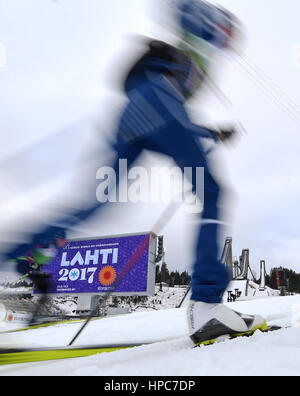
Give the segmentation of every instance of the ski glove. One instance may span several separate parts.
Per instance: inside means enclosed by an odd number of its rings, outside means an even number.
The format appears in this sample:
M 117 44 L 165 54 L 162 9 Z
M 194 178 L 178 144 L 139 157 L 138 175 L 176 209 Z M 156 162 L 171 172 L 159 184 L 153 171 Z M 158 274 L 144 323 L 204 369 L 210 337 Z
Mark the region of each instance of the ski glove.
M 233 126 L 232 128 L 220 129 L 219 132 L 219 139 L 224 143 L 232 140 L 236 134 L 237 132 L 235 128 Z

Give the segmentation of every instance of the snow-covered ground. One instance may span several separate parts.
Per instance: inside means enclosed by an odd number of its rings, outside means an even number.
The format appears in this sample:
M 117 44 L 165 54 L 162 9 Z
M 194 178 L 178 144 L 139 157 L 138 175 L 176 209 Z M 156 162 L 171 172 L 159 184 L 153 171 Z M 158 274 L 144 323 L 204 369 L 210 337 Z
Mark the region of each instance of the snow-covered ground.
M 127 343 L 135 342 L 139 343 L 160 340 L 164 340 L 159 343 L 126 350 L 75 359 L 7 366 L 0 366 L 0 375 L 18 376 L 19 375 L 76 376 L 80 375 L 123 376 L 137 375 L 142 376 L 173 376 L 236 375 L 265 375 L 300 375 L 300 295 L 285 297 L 269 297 L 229 303 L 230 307 L 246 313 L 260 313 L 268 319 L 270 324 L 292 325 L 291 328 L 265 334 L 258 332 L 251 338 L 241 338 L 224 342 L 207 347 L 193 348 L 188 337 L 186 319 L 186 308 L 131 313 L 127 315 L 95 320 L 88 325 L 77 341 L 76 345 Z M 27 347 L 54 347 L 66 345 L 72 338 L 79 328 L 80 323 L 71 323 L 10 334 L 0 334 L 0 347 L 10 345 Z M 0 331 L 8 330 L 13 324 L 4 324 Z

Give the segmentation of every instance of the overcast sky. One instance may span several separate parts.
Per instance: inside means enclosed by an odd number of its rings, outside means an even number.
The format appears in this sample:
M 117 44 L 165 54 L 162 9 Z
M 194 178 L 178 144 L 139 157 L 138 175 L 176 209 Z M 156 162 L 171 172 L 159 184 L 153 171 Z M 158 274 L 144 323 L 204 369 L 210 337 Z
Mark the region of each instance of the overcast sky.
M 128 33 L 134 32 L 170 40 L 169 31 L 162 28 L 168 24 L 167 14 L 157 6 L 153 12 L 153 4 L 161 5 L 164 0 L 112 0 L 108 2 L 103 0 L 0 0 L 0 46 L 3 66 L 3 47 L 6 52 L 6 65 L 0 69 L 0 123 L 2 143 L 0 147 L 1 216 L 2 222 L 0 229 L 2 239 L 9 239 L 16 227 L 12 222 L 37 213 L 36 206 L 62 193 L 72 165 L 93 134 L 95 125 L 107 136 L 113 128 L 120 107 L 125 99 L 113 91 L 110 84 L 125 67 L 128 57 Z M 233 237 L 233 254 L 238 256 L 243 248 L 250 248 L 250 264 L 258 272 L 260 258 L 266 260 L 267 270 L 280 265 L 292 268 L 300 272 L 299 194 L 300 190 L 299 162 L 299 125 L 248 79 L 247 75 L 225 59 L 218 75 L 219 85 L 233 104 L 234 114 L 243 124 L 247 131 L 233 148 L 220 149 L 213 155 L 219 175 L 232 190 L 230 202 L 231 223 L 225 234 Z M 298 0 L 220 0 L 219 4 L 228 8 L 241 19 L 247 32 L 245 52 L 286 94 L 295 104 L 300 102 L 300 68 L 293 61 L 293 47 L 300 43 L 299 15 L 300 7 Z M 87 235 L 117 234 L 149 230 L 162 209 L 159 205 L 131 205 L 126 211 L 119 209 L 108 210 L 102 218 L 93 220 L 83 227 Z M 191 266 L 193 242 L 183 207 L 165 229 L 168 267 L 184 271 Z M 222 122 L 233 118 L 233 113 L 227 111 L 220 101 L 211 96 L 204 102 L 194 100 L 191 112 L 196 119 Z M 50 176 L 49 183 L 37 188 L 33 181 L 40 180 L 46 169 Z M 149 163 L 165 164 L 162 158 L 154 156 Z M 158 25 L 149 17 L 159 17 Z M 47 138 L 46 144 L 37 142 Z M 31 181 L 35 190 L 29 188 Z M 53 178 L 56 173 L 61 177 Z

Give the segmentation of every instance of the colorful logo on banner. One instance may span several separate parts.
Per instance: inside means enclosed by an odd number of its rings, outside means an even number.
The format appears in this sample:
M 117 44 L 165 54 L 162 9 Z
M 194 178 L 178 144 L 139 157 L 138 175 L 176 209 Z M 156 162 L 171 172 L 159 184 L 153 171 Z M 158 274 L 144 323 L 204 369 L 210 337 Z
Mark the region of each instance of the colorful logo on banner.
M 116 272 L 113 266 L 105 266 L 99 273 L 99 283 L 105 286 L 109 286 L 113 284 L 116 279 Z
M 136 235 L 107 238 L 101 238 L 94 240 L 71 241 L 64 247 L 59 250 L 57 255 L 48 267 L 48 271 L 51 275 L 51 287 L 48 294 L 69 294 L 98 293 L 110 291 L 112 287 L 116 287 L 113 291 L 117 293 L 136 293 L 147 292 L 150 234 L 145 234 L 141 235 Z M 126 267 L 136 252 L 145 246 L 145 237 L 147 241 L 146 248 L 143 248 L 141 253 L 136 261 L 127 274 Z M 125 273 L 126 273 L 121 282 L 117 282 L 119 274 Z

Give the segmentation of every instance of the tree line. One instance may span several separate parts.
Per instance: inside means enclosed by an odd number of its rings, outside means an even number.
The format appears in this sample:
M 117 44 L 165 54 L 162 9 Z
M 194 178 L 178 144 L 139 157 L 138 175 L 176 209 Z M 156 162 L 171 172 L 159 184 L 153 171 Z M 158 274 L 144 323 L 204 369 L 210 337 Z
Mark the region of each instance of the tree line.
M 156 267 L 156 283 L 167 283 L 170 287 L 174 287 L 176 285 L 189 285 L 191 278 L 188 272 L 186 271 L 185 271 L 181 273 L 178 271 L 169 271 L 166 263 L 161 264 L 161 268 L 158 264 Z
M 295 272 L 294 270 L 286 269 L 288 268 L 278 267 L 280 268 L 273 269 L 271 270 L 270 275 L 266 275 L 266 285 L 272 288 L 273 289 L 278 289 L 276 272 L 279 270 L 280 276 L 280 282 L 281 286 L 285 286 L 287 290 L 288 291 L 292 293 L 300 293 L 300 274 Z

